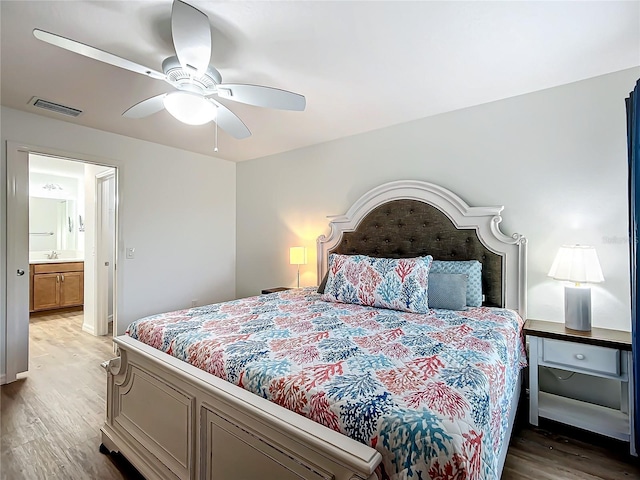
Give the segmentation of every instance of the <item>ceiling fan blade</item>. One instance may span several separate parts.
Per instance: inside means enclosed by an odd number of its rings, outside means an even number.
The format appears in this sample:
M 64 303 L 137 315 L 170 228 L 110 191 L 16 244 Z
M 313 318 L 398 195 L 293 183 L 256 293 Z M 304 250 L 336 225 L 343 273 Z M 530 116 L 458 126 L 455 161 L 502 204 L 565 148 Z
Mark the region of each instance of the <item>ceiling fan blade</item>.
M 33 33 L 37 39 L 84 56 L 112 65 L 157 79 L 165 80 L 166 76 L 162 73 L 109 53 L 76 41 L 51 33 L 34 28 Z
M 207 15 L 193 7 L 179 0 L 175 0 L 173 4 L 171 21 L 173 41 L 176 54 L 181 65 L 186 71 L 195 70 L 199 74 L 204 74 L 209 64 L 211 55 L 211 28 Z
M 140 102 L 131 107 L 123 113 L 123 117 L 134 118 L 143 118 L 158 112 L 164 109 L 164 97 L 168 94 L 159 94 L 161 95 L 154 96 Z
M 306 100 L 304 96 L 292 92 L 264 86 L 239 84 L 222 84 L 217 87 L 220 97 L 255 106 L 285 110 L 300 111 L 304 111 L 306 104 Z
M 220 103 L 210 99 L 218 107 L 216 119 L 215 121 L 219 127 L 232 136 L 237 139 L 243 139 L 251 136 L 251 132 L 237 115 Z

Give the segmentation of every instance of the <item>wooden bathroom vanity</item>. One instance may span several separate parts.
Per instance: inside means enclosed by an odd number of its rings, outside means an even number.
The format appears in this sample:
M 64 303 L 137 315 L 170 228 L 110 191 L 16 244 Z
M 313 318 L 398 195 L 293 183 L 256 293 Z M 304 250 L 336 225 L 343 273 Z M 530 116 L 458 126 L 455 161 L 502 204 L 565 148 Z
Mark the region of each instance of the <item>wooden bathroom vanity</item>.
M 30 263 L 30 312 L 34 312 L 80 306 L 84 304 L 84 262 L 48 262 L 44 263 Z

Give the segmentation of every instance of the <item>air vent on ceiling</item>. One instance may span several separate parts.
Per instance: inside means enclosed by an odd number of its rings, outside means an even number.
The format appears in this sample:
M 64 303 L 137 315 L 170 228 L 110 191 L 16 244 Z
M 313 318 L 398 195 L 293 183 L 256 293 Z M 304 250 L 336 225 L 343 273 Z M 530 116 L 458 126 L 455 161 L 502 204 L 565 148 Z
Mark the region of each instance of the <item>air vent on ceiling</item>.
M 68 116 L 77 117 L 84 112 L 74 108 L 52 102 L 40 98 L 34 97 L 28 102 L 32 105 L 50 111 Z

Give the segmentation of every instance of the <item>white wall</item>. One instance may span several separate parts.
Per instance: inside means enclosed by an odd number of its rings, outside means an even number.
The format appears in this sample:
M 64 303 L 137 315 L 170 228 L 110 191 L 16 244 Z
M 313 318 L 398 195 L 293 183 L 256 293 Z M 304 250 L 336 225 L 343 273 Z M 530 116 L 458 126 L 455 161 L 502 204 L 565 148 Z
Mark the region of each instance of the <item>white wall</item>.
M 0 168 L 0 232 L 0 268 L 0 306 L 0 332 L 6 332 L 6 161 L 6 141 L 12 141 L 68 153 L 73 157 L 99 158 L 119 168 L 120 180 L 120 209 L 118 249 L 118 332 L 122 332 L 130 322 L 144 315 L 190 306 L 193 298 L 201 304 L 227 300 L 235 297 L 235 204 L 236 164 L 218 159 L 109 133 L 3 107 L 0 114 L 2 148 Z M 124 246 L 136 247 L 136 259 L 124 260 Z M 0 354 L 0 371 L 5 372 L 4 340 Z
M 563 321 L 563 285 L 546 276 L 559 245 L 570 243 L 592 244 L 597 248 L 606 282 L 593 288 L 593 326 L 630 330 L 630 304 L 628 234 L 626 121 L 624 100 L 640 75 L 640 69 L 636 68 L 559 87 L 428 118 L 303 149 L 237 164 L 237 296 L 255 294 L 265 287 L 295 286 L 296 269 L 288 264 L 288 247 L 302 244 L 309 248 L 309 264 L 301 268 L 301 284 L 316 285 L 315 240 L 319 234 L 328 234 L 326 215 L 344 214 L 354 201 L 373 187 L 392 180 L 415 179 L 436 183 L 454 191 L 472 206 L 504 205 L 503 232 L 524 234 L 529 240 L 528 317 Z

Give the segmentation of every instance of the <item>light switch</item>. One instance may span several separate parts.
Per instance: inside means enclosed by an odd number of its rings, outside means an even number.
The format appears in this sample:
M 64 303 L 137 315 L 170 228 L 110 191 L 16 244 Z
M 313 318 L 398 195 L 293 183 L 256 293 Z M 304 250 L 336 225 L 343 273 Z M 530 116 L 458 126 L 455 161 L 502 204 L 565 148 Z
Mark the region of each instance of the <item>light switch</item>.
M 134 259 L 135 257 L 135 248 L 131 247 L 132 248 L 126 248 L 126 258 L 129 259 Z

